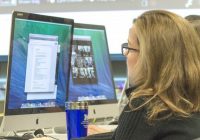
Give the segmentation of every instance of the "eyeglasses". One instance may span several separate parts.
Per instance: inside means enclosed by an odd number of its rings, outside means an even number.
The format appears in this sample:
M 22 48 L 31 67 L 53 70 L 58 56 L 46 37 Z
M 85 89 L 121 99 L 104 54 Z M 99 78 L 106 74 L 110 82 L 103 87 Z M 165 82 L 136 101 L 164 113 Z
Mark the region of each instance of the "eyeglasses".
M 121 49 L 122 55 L 127 56 L 130 50 L 131 51 L 139 52 L 139 49 L 136 49 L 128 47 L 128 43 L 124 43 L 121 45 Z

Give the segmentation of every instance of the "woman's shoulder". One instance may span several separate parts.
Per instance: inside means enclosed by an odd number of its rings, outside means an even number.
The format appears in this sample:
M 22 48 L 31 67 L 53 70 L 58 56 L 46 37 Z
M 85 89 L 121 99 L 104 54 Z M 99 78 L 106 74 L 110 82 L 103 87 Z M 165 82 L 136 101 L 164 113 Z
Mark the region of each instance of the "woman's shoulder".
M 168 118 L 168 119 L 161 121 L 162 123 L 160 124 L 167 125 L 175 125 L 180 124 L 177 126 L 184 125 L 184 126 L 188 125 L 188 127 L 193 127 L 197 126 L 195 127 L 200 127 L 200 113 L 193 113 L 191 116 L 187 117 L 183 117 L 173 116 Z
M 191 140 L 200 137 L 200 113 L 194 113 L 189 117 L 185 118 L 181 117 L 172 117 L 170 118 L 156 123 L 156 127 L 159 132 L 157 136 L 157 139 L 167 140 L 168 139 L 172 139 L 170 140 L 182 138 L 185 140 Z

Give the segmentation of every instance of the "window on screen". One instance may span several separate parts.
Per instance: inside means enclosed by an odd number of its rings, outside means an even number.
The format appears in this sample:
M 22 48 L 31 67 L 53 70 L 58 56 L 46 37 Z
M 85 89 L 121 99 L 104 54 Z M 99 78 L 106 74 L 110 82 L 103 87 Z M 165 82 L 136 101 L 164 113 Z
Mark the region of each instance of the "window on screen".
M 27 58 L 26 76 L 25 79 L 25 92 L 27 92 L 27 100 L 49 99 L 55 99 L 56 97 L 56 92 L 57 86 L 55 81 L 56 75 L 56 66 L 57 54 L 59 49 L 58 40 L 58 36 L 47 35 L 37 34 L 30 34 L 29 37 L 28 51 Z M 47 95 L 48 92 L 48 97 Z
M 71 63 L 72 69 L 72 79 L 74 84 L 96 84 L 98 81 L 98 79 L 96 71 L 96 66 L 95 64 L 93 50 L 91 38 L 90 36 L 74 36 L 73 46 L 72 55 L 72 59 Z

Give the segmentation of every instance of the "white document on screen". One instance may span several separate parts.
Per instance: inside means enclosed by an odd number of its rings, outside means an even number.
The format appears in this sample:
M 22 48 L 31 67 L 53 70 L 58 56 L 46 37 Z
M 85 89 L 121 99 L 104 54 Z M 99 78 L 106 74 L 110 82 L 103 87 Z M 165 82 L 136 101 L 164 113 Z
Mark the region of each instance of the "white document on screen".
M 27 58 L 26 76 L 25 79 L 25 91 L 27 94 L 27 100 L 45 99 L 48 97 L 48 99 L 51 98 L 55 98 L 56 80 L 56 73 L 57 53 L 59 48 L 58 41 L 58 36 L 54 36 L 37 34 L 30 34 L 29 37 L 28 51 Z M 47 96 L 46 96 L 46 94 L 49 94 L 53 96 Z

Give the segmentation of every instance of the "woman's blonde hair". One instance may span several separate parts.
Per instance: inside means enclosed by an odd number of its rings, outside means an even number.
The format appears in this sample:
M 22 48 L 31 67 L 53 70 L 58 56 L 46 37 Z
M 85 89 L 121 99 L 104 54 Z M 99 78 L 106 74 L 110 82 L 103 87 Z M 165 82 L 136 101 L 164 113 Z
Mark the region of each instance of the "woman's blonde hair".
M 134 72 L 134 81 L 136 85 L 139 85 L 137 89 L 131 94 L 130 101 L 131 99 L 130 105 L 133 110 L 139 109 L 145 106 L 147 109 L 147 119 L 151 121 L 168 118 L 168 117 L 173 115 L 183 117 L 188 117 L 194 112 L 200 112 L 200 42 L 198 37 L 193 27 L 183 18 L 173 13 L 167 11 L 161 10 L 154 10 L 146 12 L 137 18 L 134 23 L 136 28 L 136 33 L 138 38 L 139 44 L 140 52 L 136 66 Z M 140 99 L 142 98 L 144 102 L 142 104 L 135 106 L 131 103 L 136 99 Z

